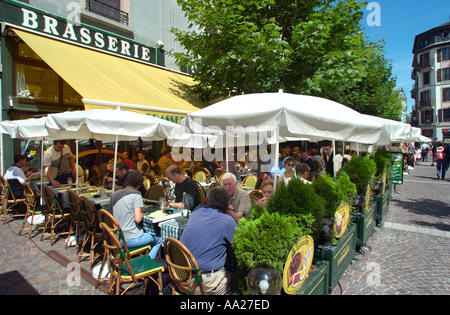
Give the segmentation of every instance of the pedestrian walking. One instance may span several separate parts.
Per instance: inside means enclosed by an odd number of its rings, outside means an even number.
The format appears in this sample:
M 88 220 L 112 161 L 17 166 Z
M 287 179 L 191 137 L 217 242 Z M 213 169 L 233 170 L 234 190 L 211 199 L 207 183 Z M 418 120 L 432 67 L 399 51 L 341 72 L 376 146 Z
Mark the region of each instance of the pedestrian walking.
M 441 141 L 437 143 L 436 154 L 435 152 L 435 157 L 437 168 L 437 179 L 441 179 L 444 180 L 445 178 L 446 171 L 447 167 L 447 157 L 445 153 L 444 143 Z

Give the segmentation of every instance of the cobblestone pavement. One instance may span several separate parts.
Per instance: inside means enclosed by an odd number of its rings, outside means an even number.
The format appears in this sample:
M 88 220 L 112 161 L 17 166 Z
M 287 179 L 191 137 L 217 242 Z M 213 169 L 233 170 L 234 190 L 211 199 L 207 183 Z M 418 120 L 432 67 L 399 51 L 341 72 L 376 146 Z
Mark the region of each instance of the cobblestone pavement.
M 409 174 L 404 176 L 404 183 L 397 186 L 390 203 L 390 209 L 385 219 L 384 225 L 368 239 L 369 254 L 364 255 L 359 254 L 343 275 L 333 294 L 358 295 L 386 294 L 393 295 L 425 295 L 450 294 L 450 180 L 436 180 L 436 168 L 429 162 L 417 166 Z
M 342 277 L 333 294 L 355 295 L 388 294 L 450 294 L 450 193 L 450 181 L 436 180 L 436 172 L 429 162 L 415 167 L 406 177 L 403 185 L 398 185 L 390 204 L 390 209 L 386 217 L 384 226 L 370 237 L 367 244 L 371 251 L 365 255 L 359 254 Z M 52 247 L 47 236 L 41 243 L 39 233 L 35 234 L 29 242 L 26 230 L 21 237 L 17 235 L 21 225 L 21 220 L 17 219 L 0 226 L 1 245 L 0 250 L 0 294 L 87 295 L 103 295 L 104 292 L 82 278 L 77 285 L 72 285 L 72 271 L 53 259 L 51 253 L 55 251 L 60 253 L 70 261 L 78 261 L 73 247 L 64 248 L 65 238 L 60 238 Z M 88 260 L 83 260 L 79 266 L 89 271 Z

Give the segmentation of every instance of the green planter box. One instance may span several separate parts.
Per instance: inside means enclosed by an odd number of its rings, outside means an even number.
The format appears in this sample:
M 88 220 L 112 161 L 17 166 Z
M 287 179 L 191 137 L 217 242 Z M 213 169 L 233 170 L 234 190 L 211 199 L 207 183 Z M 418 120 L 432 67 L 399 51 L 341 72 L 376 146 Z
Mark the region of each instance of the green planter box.
M 318 260 L 313 266 L 318 267 L 318 270 L 313 273 L 305 282 L 296 294 L 300 295 L 328 295 L 329 273 L 329 261 Z
M 384 218 L 387 213 L 389 210 L 390 201 L 390 197 L 391 193 L 389 189 L 386 189 L 386 191 L 384 195 L 376 195 L 377 206 L 376 217 L 377 225 L 382 226 L 384 223 Z
M 330 295 L 356 254 L 356 225 L 353 223 L 349 223 L 347 231 L 338 241 L 336 245 L 326 246 L 319 245 L 315 252 L 315 257 L 320 260 L 326 260 L 329 264 L 329 273 L 328 292 Z
M 374 200 L 369 207 L 368 211 L 364 213 L 358 212 L 351 214 L 352 221 L 356 226 L 356 245 L 360 247 L 365 247 L 366 242 L 372 234 L 376 224 L 376 219 L 377 209 L 378 203 Z

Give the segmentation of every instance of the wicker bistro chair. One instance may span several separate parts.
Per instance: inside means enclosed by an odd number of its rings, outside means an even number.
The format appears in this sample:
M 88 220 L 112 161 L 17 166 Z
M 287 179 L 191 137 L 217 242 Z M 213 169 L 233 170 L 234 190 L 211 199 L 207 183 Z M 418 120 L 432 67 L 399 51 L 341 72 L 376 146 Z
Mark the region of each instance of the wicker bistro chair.
M 124 294 L 134 285 L 139 285 L 139 280 L 144 279 L 144 293 L 149 279 L 156 283 L 159 289 L 159 294 L 162 295 L 163 286 L 161 273 L 164 272 L 164 267 L 161 266 L 153 260 L 147 255 L 143 255 L 133 258 L 131 257 L 130 253 L 121 243 L 114 233 L 103 221 L 100 225 L 103 234 L 104 244 L 107 251 L 110 262 L 110 281 L 108 293 L 117 295 Z M 121 293 L 121 283 L 132 283 Z M 150 276 L 157 275 L 157 280 L 155 280 Z
M 26 206 L 26 198 L 16 199 L 13 193 L 10 185 L 8 181 L 0 174 L 0 188 L 1 202 L 1 206 L 3 217 L 2 222 L 4 225 L 6 220 L 12 217 L 24 217 L 26 214 L 26 212 L 17 214 L 12 214 L 17 206 Z
M 255 175 L 248 175 L 243 179 L 242 184 L 246 187 L 256 188 L 255 187 L 258 180 L 257 176 Z
M 258 200 L 263 198 L 264 196 L 262 190 L 258 189 L 256 189 L 252 191 L 248 194 L 251 196 L 255 196 Z
M 152 186 L 146 191 L 145 198 L 150 200 L 159 202 L 159 198 L 162 197 L 168 198 L 167 197 L 166 189 L 162 186 L 160 184 Z
M 42 212 L 40 209 L 36 209 L 41 206 L 37 204 L 39 203 L 39 198 L 36 192 L 29 184 L 25 182 L 23 185 L 24 189 L 25 199 L 25 203 L 27 207 L 27 211 L 24 218 L 22 226 L 19 232 L 20 236 L 27 222 L 29 217 L 31 217 L 31 224 L 29 224 L 29 228 L 28 239 L 32 238 L 31 237 L 31 234 L 36 228 L 33 229 L 33 225 L 35 217 L 35 215 L 42 214 Z
M 69 189 L 66 193 L 67 193 L 67 197 L 71 216 L 70 217 L 70 221 L 69 234 L 66 243 L 66 247 L 67 249 L 69 238 L 75 229 L 76 245 L 76 253 L 78 253 L 78 238 L 80 230 L 84 223 L 83 220 L 83 216 L 81 210 L 81 200 L 79 195 L 74 191 Z
M 43 232 L 41 237 L 41 241 L 42 241 L 47 229 L 47 228 L 50 223 L 50 228 L 51 230 L 50 235 L 51 245 L 53 245 L 53 241 L 55 236 L 55 230 L 57 226 L 63 223 L 70 223 L 70 210 L 61 208 L 60 204 L 53 190 L 46 185 L 43 185 L 43 192 L 42 190 L 43 197 L 46 203 L 47 208 L 46 215 L 46 220 L 44 225 Z M 68 231 L 59 233 L 60 234 L 68 234 Z
M 194 181 L 199 182 L 206 182 L 208 178 L 207 179 L 207 175 L 206 173 L 202 171 L 197 171 L 199 172 L 196 172 L 193 176 Z
M 164 246 L 166 260 L 172 287 L 172 294 L 177 295 L 185 293 L 194 294 L 197 289 L 199 289 L 202 295 L 206 295 L 206 291 L 204 286 L 200 269 L 196 260 L 192 254 L 181 242 L 176 239 L 170 237 L 165 239 Z
M 220 182 L 221 176 L 226 173 L 220 168 L 216 168 L 214 171 L 214 175 L 216 179 L 217 182 Z
M 98 212 L 94 205 L 86 196 L 80 196 L 81 204 L 81 213 L 83 214 L 84 226 L 84 236 L 81 248 L 79 254 L 79 263 L 83 256 L 89 255 L 89 266 L 92 270 L 92 265 L 94 258 L 95 260 L 94 254 L 96 246 L 102 241 L 102 233 L 99 226 L 98 221 Z M 84 254 L 84 248 L 90 239 L 90 249 L 89 254 Z M 97 242 L 94 241 L 97 240 Z
M 148 255 L 151 248 L 150 245 L 139 246 L 141 247 L 129 248 L 126 242 L 121 228 L 118 222 L 111 213 L 101 208 L 98 213 L 98 219 L 99 223 L 104 223 L 111 230 L 121 243 L 124 247 L 130 254 L 131 258 L 132 257 L 144 254 Z M 102 272 L 106 263 L 107 255 L 106 244 L 104 244 L 104 252 L 102 262 L 97 280 L 101 279 Z M 98 288 L 98 282 L 96 286 Z
M 204 189 L 200 183 L 196 181 L 194 181 L 197 187 L 198 192 L 200 201 L 199 205 L 200 204 L 205 204 L 206 202 L 206 194 Z

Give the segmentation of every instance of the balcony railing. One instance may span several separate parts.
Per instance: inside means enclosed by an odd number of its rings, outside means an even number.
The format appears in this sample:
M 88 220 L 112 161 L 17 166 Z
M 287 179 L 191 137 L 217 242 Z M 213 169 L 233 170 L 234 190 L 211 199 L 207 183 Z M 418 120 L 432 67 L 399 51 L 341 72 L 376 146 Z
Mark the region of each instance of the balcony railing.
M 427 100 L 419 101 L 417 102 L 417 106 L 419 109 L 429 107 L 431 107 L 435 105 L 435 100 L 433 99 L 429 100 Z
M 416 70 L 419 69 L 426 68 L 432 66 L 434 63 L 434 59 L 430 59 L 426 60 L 422 60 L 418 63 L 415 66 Z
M 127 25 L 129 25 L 129 13 L 109 5 L 96 0 L 86 0 L 86 10 L 100 15 L 121 23 Z

